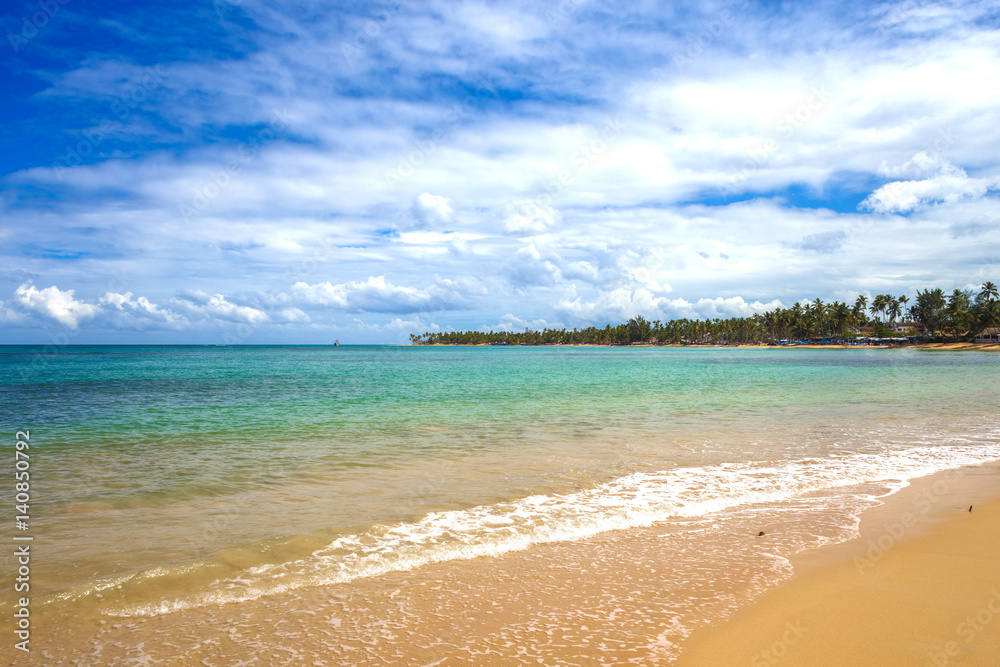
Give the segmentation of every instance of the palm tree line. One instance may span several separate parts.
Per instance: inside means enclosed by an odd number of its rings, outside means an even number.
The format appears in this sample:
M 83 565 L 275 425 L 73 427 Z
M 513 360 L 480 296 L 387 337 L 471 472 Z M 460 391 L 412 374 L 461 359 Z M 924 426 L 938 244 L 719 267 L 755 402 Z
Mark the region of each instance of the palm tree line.
M 870 300 L 864 295 L 858 296 L 853 305 L 838 301 L 826 303 L 819 299 L 746 317 L 720 318 L 702 320 L 685 318 L 662 321 L 637 316 L 615 326 L 609 324 L 602 328 L 529 330 L 522 332 L 492 331 L 432 332 L 409 336 L 412 344 L 518 345 L 575 344 L 583 345 L 674 344 L 733 344 L 776 343 L 786 339 L 819 339 L 842 340 L 867 336 L 878 337 L 892 336 L 893 325 L 905 316 L 909 320 L 911 332 L 930 339 L 955 341 L 969 339 L 985 327 L 997 326 L 1000 321 L 1000 295 L 994 282 L 985 282 L 979 292 L 956 289 L 948 296 L 939 288 L 918 291 L 911 306 L 909 297 L 880 294 Z

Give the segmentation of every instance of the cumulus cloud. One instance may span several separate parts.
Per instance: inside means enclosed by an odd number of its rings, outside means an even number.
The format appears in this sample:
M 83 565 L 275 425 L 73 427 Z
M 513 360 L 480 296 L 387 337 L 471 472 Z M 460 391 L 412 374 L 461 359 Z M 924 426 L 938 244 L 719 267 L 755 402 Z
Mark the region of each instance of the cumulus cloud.
M 0 300 L 0 323 L 10 326 L 19 326 L 30 322 L 30 318 L 28 314 L 15 308 L 9 307 Z
M 395 313 L 407 313 L 465 308 L 466 301 L 453 281 L 441 281 L 425 289 L 396 285 L 386 280 L 383 275 L 369 277 L 363 282 L 353 281 L 334 285 L 328 281 L 311 285 L 302 281 L 295 283 L 291 289 L 290 298 L 305 303 L 330 307 L 350 312 Z
M 308 323 L 312 321 L 309 315 L 299 308 L 286 308 L 277 311 L 272 314 L 273 319 L 278 322 L 289 323 Z
M 499 318 L 499 321 L 493 325 L 482 325 L 481 330 L 503 331 L 508 332 L 530 330 L 557 329 L 566 328 L 563 323 L 556 321 L 551 321 L 541 318 L 530 320 L 526 320 L 509 313 Z
M 691 304 L 683 299 L 671 300 L 669 309 L 665 315 L 693 318 L 704 318 L 708 319 L 736 317 L 749 317 L 753 315 L 778 308 L 784 307 L 783 303 L 776 299 L 765 303 L 760 301 L 748 302 L 741 297 L 717 297 L 713 299 L 703 298 Z M 674 312 L 678 315 L 669 315 Z
M 14 296 L 14 302 L 26 310 L 43 316 L 75 330 L 83 322 L 93 319 L 99 311 L 96 306 L 74 299 L 75 290 L 71 289 L 64 291 L 55 286 L 50 287 L 39 290 L 34 285 L 27 283 L 18 287 Z
M 1000 186 L 1000 178 L 970 178 L 964 170 L 943 159 L 921 152 L 899 167 L 887 167 L 884 163 L 878 172 L 883 175 L 891 177 L 902 176 L 920 180 L 900 180 L 889 183 L 879 188 L 862 201 L 858 208 L 878 213 L 908 213 L 920 207 L 943 203 L 954 203 L 962 200 L 980 198 Z
M 123 328 L 146 328 L 155 324 L 162 325 L 167 328 L 179 328 L 190 323 L 186 318 L 168 309 L 161 308 L 145 297 L 132 298 L 134 294 L 130 292 L 123 294 L 108 291 L 99 299 L 98 304 L 102 306 L 107 321 Z
M 778 299 L 765 303 L 759 301 L 747 302 L 741 297 L 729 297 L 703 298 L 693 303 L 681 298 L 672 299 L 656 295 L 644 288 L 630 290 L 622 288 L 602 293 L 593 301 L 585 301 L 580 298 L 560 300 L 555 306 L 556 310 L 575 320 L 581 320 L 595 324 L 624 321 L 639 314 L 650 319 L 673 319 L 677 318 L 704 319 L 738 317 L 746 317 L 782 306 Z
M 571 280 L 578 280 L 590 283 L 597 283 L 600 279 L 600 270 L 597 264 L 591 261 L 574 261 L 566 264 L 562 267 L 561 272 L 564 277 Z
M 425 225 L 439 225 L 453 222 L 455 213 L 450 199 L 425 192 L 416 197 L 411 208 L 411 213 L 417 221 Z
M 445 7 L 415 4 L 393 15 L 380 38 L 366 39 L 369 8 L 318 10 L 304 20 L 292 10 L 243 2 L 245 41 L 216 53 L 211 39 L 199 57 L 162 62 L 163 81 L 107 136 L 87 129 L 127 84 L 143 76 L 144 66 L 96 53 L 83 58 L 71 38 L 49 35 L 68 57 L 32 70 L 36 84 L 12 88 L 15 104 L 42 94 L 52 114 L 13 120 L 12 132 L 65 137 L 66 155 L 54 156 L 41 142 L 10 153 L 10 174 L 0 179 L 0 240 L 7 250 L 0 282 L 54 287 L 13 296 L 3 306 L 3 321 L 28 324 L 42 341 L 41 322 L 81 327 L 204 330 L 234 322 L 260 324 L 303 337 L 349 324 L 340 312 L 361 313 L 357 330 L 395 341 L 386 319 L 429 310 L 443 329 L 516 316 L 520 323 L 604 324 L 643 312 L 655 317 L 741 312 L 775 296 L 790 301 L 874 287 L 912 294 L 917 287 L 992 279 L 993 264 L 967 258 L 997 255 L 995 177 L 1000 171 L 1000 74 L 993 4 L 980 2 L 885 3 L 873 6 L 786 3 L 781 13 L 747 2 L 690 59 L 691 40 L 718 19 L 718 6 L 671 13 L 658 4 L 634 3 L 609 13 L 584 4 L 498 6 L 460 0 Z M 144 8 L 119 16 L 123 34 L 143 34 Z M 111 288 L 106 280 L 118 268 L 128 268 L 132 281 Z M 863 198 L 863 212 L 908 214 L 878 220 L 852 209 Z M 137 297 L 139 283 L 163 290 Z M 180 206 L 198 208 L 185 223 Z M 179 19 L 168 7 L 157 20 Z M 746 301 L 716 302 L 740 293 Z
M 554 285 L 561 277 L 560 270 L 553 261 L 544 257 L 535 245 L 531 244 L 517 250 L 504 264 L 504 271 L 511 282 L 517 287 L 521 288 L 540 285 Z
M 107 292 L 93 303 L 75 298 L 74 290 L 62 290 L 55 285 L 40 290 L 29 283 L 18 288 L 8 303 L 4 317 L 9 322 L 28 323 L 32 317 L 39 317 L 44 321 L 55 322 L 75 331 L 85 324 L 104 329 L 143 330 L 156 329 L 179 330 L 191 325 L 190 320 L 175 312 L 152 303 L 148 298 L 141 296 L 134 299 L 132 293 Z
M 567 298 L 559 300 L 554 307 L 556 311 L 572 321 L 581 321 L 597 325 L 605 323 L 624 321 L 639 314 L 657 317 L 661 316 L 669 306 L 670 302 L 666 297 L 657 297 L 647 289 L 641 288 L 634 290 L 621 288 L 602 292 L 594 300 L 586 301 L 579 297 L 571 300 Z
M 933 173 L 943 171 L 954 171 L 955 169 L 948 161 L 922 150 L 902 165 L 892 166 L 883 160 L 877 172 L 881 177 L 898 179 L 902 178 L 909 179 L 920 178 Z
M 211 294 L 198 290 L 189 290 L 181 293 L 172 303 L 189 314 L 206 318 L 219 319 L 232 322 L 255 325 L 267 322 L 270 318 L 264 311 L 250 306 L 243 306 L 230 302 L 221 294 Z

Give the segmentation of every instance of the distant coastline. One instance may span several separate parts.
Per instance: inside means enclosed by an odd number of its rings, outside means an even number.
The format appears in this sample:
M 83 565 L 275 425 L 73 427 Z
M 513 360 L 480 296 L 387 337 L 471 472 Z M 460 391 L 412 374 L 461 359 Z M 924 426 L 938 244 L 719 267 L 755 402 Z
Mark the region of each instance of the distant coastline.
M 680 348 L 741 348 L 764 349 L 907 349 L 949 351 L 1000 351 L 1000 343 L 950 342 L 942 343 L 903 343 L 891 345 L 872 345 L 835 343 L 823 344 L 789 344 L 785 345 L 756 343 L 746 344 L 729 344 L 637 343 L 627 344 L 563 343 L 525 344 L 504 345 L 488 343 L 420 343 L 419 345 L 431 347 L 635 347 Z
M 628 346 L 632 345 L 826 347 L 920 347 L 924 349 L 967 349 L 964 345 L 976 345 L 989 350 L 1000 344 L 1000 291 L 995 283 L 986 281 L 979 291 L 957 289 L 948 295 L 940 288 L 919 291 L 909 308 L 910 297 L 879 294 L 872 299 L 860 294 L 852 306 L 838 301 L 827 304 L 820 299 L 743 317 L 702 319 L 646 320 L 641 314 L 615 326 L 532 330 L 520 332 L 475 330 L 411 334 L 410 342 L 416 345 L 454 344 L 477 345 L 587 345 Z

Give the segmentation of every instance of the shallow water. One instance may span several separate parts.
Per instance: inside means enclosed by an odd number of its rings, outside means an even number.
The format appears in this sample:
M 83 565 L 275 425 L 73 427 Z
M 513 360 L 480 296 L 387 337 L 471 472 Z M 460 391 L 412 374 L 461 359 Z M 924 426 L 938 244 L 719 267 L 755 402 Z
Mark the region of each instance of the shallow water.
M 99 651 L 92 664 L 115 664 L 126 659 L 231 655 L 231 665 L 268 650 L 265 640 L 178 644 L 161 640 L 170 635 L 214 637 L 227 628 L 261 629 L 277 611 L 308 603 L 308 613 L 282 619 L 297 628 L 296 643 L 274 632 L 273 648 L 298 646 L 286 659 L 405 663 L 442 654 L 457 662 L 532 656 L 592 665 L 671 656 L 692 627 L 730 611 L 789 574 L 788 557 L 802 549 L 851 537 L 860 512 L 911 477 L 1000 457 L 999 355 L 883 350 L 681 349 L 673 348 L 81 347 L 47 355 L 42 348 L 0 347 L 1 397 L 11 430 L 32 430 L 32 604 L 38 615 L 38 644 L 66 656 Z M 89 620 L 78 635 L 48 636 L 44 625 L 66 617 Z M 437 646 L 431 640 L 442 627 L 458 635 L 460 647 Z M 763 540 L 746 540 L 764 524 L 781 528 Z M 460 620 L 466 608 L 480 609 L 478 622 Z M 606 638 L 608 649 L 597 650 L 591 632 Z

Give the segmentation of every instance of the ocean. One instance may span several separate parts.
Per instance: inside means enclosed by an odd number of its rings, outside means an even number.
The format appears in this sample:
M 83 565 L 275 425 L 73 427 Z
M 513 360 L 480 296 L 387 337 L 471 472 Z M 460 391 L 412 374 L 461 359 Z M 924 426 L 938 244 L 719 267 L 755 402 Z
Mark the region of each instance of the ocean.
M 855 536 L 860 513 L 917 476 L 1000 459 L 1000 354 L 906 350 L 818 350 L 725 348 L 469 347 L 257 347 L 75 346 L 60 348 L 0 346 L 0 389 L 11 467 L 16 431 L 30 431 L 32 653 L 18 664 L 284 664 L 669 664 L 691 631 L 730 614 L 791 575 L 790 556 Z M 16 593 L 4 584 L 0 602 L 10 609 Z M 14 579 L 9 557 L 4 577 Z

